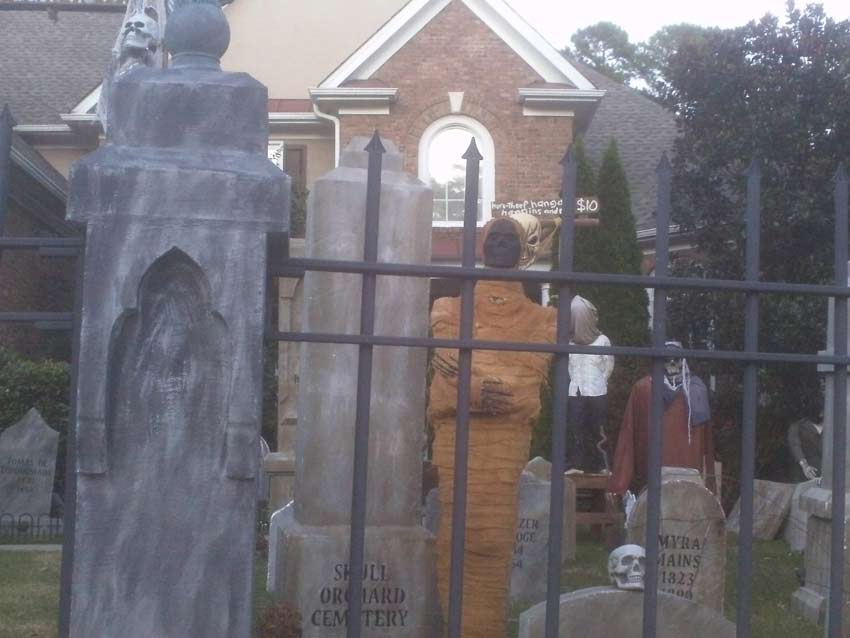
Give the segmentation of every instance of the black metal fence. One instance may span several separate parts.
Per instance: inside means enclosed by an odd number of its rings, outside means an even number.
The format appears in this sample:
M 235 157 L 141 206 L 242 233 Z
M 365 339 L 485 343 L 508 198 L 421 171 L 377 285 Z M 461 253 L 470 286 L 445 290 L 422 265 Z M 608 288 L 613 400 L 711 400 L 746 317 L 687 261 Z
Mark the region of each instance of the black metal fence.
M 563 209 L 559 264 L 554 272 L 541 272 L 477 268 L 475 255 L 479 165 L 482 158 L 473 140 L 466 154 L 466 193 L 461 266 L 415 265 L 376 262 L 383 149 L 377 134 L 367 148 L 369 155 L 365 244 L 363 261 L 291 259 L 271 276 L 297 276 L 305 270 L 362 274 L 361 334 L 350 335 L 268 331 L 270 340 L 357 344 L 360 350 L 355 435 L 355 457 L 351 522 L 351 592 L 362 588 L 372 347 L 377 346 L 451 348 L 459 350 L 456 450 L 449 607 L 446 616 L 449 638 L 461 637 L 471 365 L 472 350 L 530 351 L 554 353 L 554 401 L 546 627 L 545 638 L 558 637 L 561 563 L 568 364 L 569 354 L 606 354 L 652 358 L 652 378 L 646 542 L 647 566 L 657 565 L 659 551 L 663 390 L 664 361 L 673 357 L 741 362 L 744 366 L 744 394 L 742 426 L 741 523 L 739 541 L 737 588 L 737 638 L 750 637 L 753 560 L 753 501 L 759 366 L 778 363 L 829 364 L 835 368 L 833 443 L 833 502 L 828 638 L 842 636 L 844 545 L 845 444 L 846 440 L 847 303 L 835 303 L 835 352 L 831 355 L 759 351 L 758 336 L 759 295 L 769 293 L 822 296 L 846 301 L 850 295 L 847 283 L 848 233 L 848 178 L 840 167 L 835 179 L 835 273 L 833 285 L 777 283 L 759 281 L 761 171 L 755 161 L 747 172 L 746 239 L 746 275 L 744 280 L 719 280 L 670 277 L 668 267 L 672 169 L 665 156 L 657 168 L 656 266 L 654 276 L 573 272 L 577 161 L 570 149 L 562 161 Z M 536 283 L 552 282 L 568 291 L 573 284 L 586 283 L 655 289 L 651 347 L 597 347 L 570 345 L 570 303 L 559 303 L 555 344 L 474 340 L 473 335 L 473 285 L 480 280 L 502 280 Z M 460 333 L 457 339 L 411 338 L 374 335 L 376 275 L 457 279 L 462 283 Z M 737 292 L 746 294 L 744 350 L 692 350 L 676 351 L 666 348 L 667 292 L 679 289 Z M 658 569 L 647 569 L 642 630 L 644 638 L 657 636 Z M 352 594 L 348 618 L 360 618 L 360 597 Z M 349 623 L 347 638 L 360 638 L 360 624 Z
M 362 589 L 367 492 L 366 488 L 372 352 L 375 345 L 458 349 L 459 369 L 450 598 L 447 613 L 448 637 L 461 637 L 463 567 L 472 350 L 553 352 L 554 356 L 554 400 L 549 545 L 546 638 L 558 636 L 564 465 L 568 356 L 575 353 L 647 357 L 652 359 L 652 398 L 646 539 L 647 565 L 657 565 L 660 518 L 662 384 L 664 360 L 674 355 L 697 359 L 737 361 L 744 364 L 744 400 L 742 422 L 741 526 L 739 540 L 737 637 L 749 638 L 751 613 L 753 489 L 759 366 L 775 363 L 826 364 L 835 366 L 833 442 L 833 498 L 828 637 L 842 636 L 844 549 L 844 518 L 847 376 L 847 303 L 835 303 L 834 355 L 759 352 L 758 342 L 759 295 L 769 293 L 812 295 L 846 301 L 850 296 L 847 280 L 848 236 L 848 177 L 841 167 L 835 180 L 835 277 L 832 285 L 759 282 L 760 171 L 755 163 L 748 172 L 746 275 L 744 280 L 719 280 L 670 277 L 668 271 L 671 167 L 665 158 L 658 167 L 655 277 L 573 272 L 577 164 L 570 150 L 562 162 L 562 192 L 564 204 L 558 269 L 551 272 L 477 269 L 475 255 L 479 165 L 482 158 L 473 142 L 468 151 L 462 263 L 461 267 L 378 263 L 377 252 L 383 150 L 377 136 L 369 146 L 366 238 L 363 261 L 290 259 L 272 269 L 270 276 L 299 276 L 306 270 L 362 274 L 361 330 L 358 335 L 282 333 L 269 329 L 270 340 L 355 344 L 359 346 L 355 457 L 351 525 L 351 591 Z M 474 283 L 482 279 L 555 284 L 566 288 L 579 282 L 655 289 L 651 347 L 596 347 L 569 345 L 570 304 L 559 303 L 557 340 L 551 344 L 474 340 L 472 327 Z M 374 335 L 375 283 L 377 275 L 451 278 L 461 282 L 461 329 L 457 339 L 411 338 Z M 670 350 L 665 348 L 667 292 L 676 288 L 746 293 L 745 346 L 742 351 Z M 0 250 L 83 251 L 83 239 L 0 238 Z M 78 333 L 79 307 L 72 313 L 0 312 L 0 322 L 34 323 L 49 327 L 68 326 L 74 317 Z M 657 569 L 647 570 L 643 624 L 644 638 L 656 637 Z M 360 618 L 361 596 L 352 595 L 348 618 Z M 66 500 L 66 521 L 73 527 L 73 493 Z M 360 623 L 349 623 L 348 638 L 360 638 Z M 73 427 L 69 437 L 69 467 L 73 467 Z
M 61 543 L 63 536 L 64 522 L 62 518 L 52 517 L 48 514 L 34 515 L 26 513 L 18 514 L 0 513 L 0 544 L 17 544 L 50 542 Z

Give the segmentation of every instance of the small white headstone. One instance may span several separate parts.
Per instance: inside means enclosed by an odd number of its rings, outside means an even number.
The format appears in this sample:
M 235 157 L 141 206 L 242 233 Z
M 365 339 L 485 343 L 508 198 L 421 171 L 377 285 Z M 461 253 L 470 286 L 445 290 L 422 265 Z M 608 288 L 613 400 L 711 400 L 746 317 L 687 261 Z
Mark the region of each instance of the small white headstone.
M 10 514 L 16 518 L 25 514 L 31 515 L 35 521 L 40 516 L 49 515 L 53 485 L 59 437 L 59 433 L 46 424 L 37 410 L 33 408 L 19 422 L 5 430 L 0 436 L 0 515 Z

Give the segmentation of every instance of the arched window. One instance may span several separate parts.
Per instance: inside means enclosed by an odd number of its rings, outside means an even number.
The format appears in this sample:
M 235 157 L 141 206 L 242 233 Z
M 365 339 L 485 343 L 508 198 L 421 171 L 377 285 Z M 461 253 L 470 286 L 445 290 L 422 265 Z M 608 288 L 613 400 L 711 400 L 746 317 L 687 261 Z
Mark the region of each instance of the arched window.
M 474 119 L 463 116 L 449 116 L 433 122 L 423 133 L 419 147 L 419 177 L 433 188 L 434 194 L 433 221 L 435 226 L 459 226 L 463 223 L 465 191 L 466 163 L 463 157 L 473 136 L 483 159 L 480 166 L 478 210 L 478 223 L 482 224 L 490 218 L 490 207 L 495 196 L 495 152 L 492 138 L 486 128 Z

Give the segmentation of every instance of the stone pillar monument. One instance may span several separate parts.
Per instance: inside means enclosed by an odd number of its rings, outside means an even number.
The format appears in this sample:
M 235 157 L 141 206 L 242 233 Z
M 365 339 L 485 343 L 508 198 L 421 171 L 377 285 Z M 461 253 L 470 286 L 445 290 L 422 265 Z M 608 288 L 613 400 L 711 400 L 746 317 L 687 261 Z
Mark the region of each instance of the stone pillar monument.
M 348 621 L 349 548 L 358 349 L 355 345 L 302 344 L 296 455 L 295 502 L 273 515 L 269 581 L 277 593 L 301 610 L 305 638 L 344 637 Z M 437 619 L 433 536 L 421 526 L 421 483 L 425 417 L 426 353 L 423 349 L 376 347 L 374 352 L 367 497 L 366 566 L 362 593 L 363 611 L 360 620 L 364 637 L 431 638 L 439 634 L 433 625 Z M 340 167 L 316 181 L 310 196 L 306 248 L 307 258 L 353 260 L 363 259 L 366 199 L 367 138 L 355 138 L 341 157 Z M 388 151 L 383 160 L 378 260 L 425 264 L 430 261 L 432 191 L 418 180 L 402 172 L 402 159 L 393 143 L 382 141 Z M 359 275 L 308 272 L 304 281 L 303 331 L 329 333 L 357 333 L 359 328 L 361 288 Z M 425 336 L 428 332 L 428 279 L 378 277 L 375 334 L 398 336 Z
M 217 3 L 183 3 L 170 18 L 165 39 L 174 61 L 168 70 L 139 67 L 115 80 L 109 102 L 109 130 L 105 145 L 72 167 L 69 219 L 87 224 L 76 408 L 76 484 L 74 532 L 66 541 L 62 615 L 62 635 L 74 638 L 144 638 L 161 637 L 248 638 L 251 634 L 251 599 L 261 401 L 267 233 L 288 230 L 289 179 L 267 160 L 267 90 L 247 74 L 221 72 L 218 60 L 229 44 L 229 27 Z
M 825 619 L 829 588 L 830 564 L 830 547 L 832 515 L 833 455 L 834 384 L 833 365 L 822 365 L 818 370 L 825 375 L 825 381 L 822 444 L 822 478 L 818 486 L 812 487 L 800 496 L 799 507 L 808 518 L 806 533 L 805 562 L 805 584 L 794 593 L 792 599 L 792 610 L 813 622 L 821 622 Z M 830 299 L 829 306 L 826 350 L 820 354 L 834 354 L 835 299 Z M 845 564 L 845 600 L 847 596 L 848 570 Z M 845 519 L 845 537 L 850 533 L 850 520 Z M 850 486 L 850 463 L 844 468 L 849 481 L 845 484 Z M 850 514 L 850 501 L 845 493 L 846 511 Z M 848 407 L 848 422 L 850 422 L 850 404 Z M 845 611 L 845 630 L 848 621 Z

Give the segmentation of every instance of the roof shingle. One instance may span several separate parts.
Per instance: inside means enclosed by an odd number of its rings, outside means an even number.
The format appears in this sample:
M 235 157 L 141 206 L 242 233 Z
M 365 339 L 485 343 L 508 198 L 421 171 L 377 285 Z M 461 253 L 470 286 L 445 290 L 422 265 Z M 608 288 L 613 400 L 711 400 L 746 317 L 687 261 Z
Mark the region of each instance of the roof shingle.
M 44 10 L 0 10 L 0 105 L 8 103 L 18 124 L 62 124 L 60 114 L 69 112 L 91 91 L 97 87 L 109 62 L 112 48 L 123 18 L 123 7 L 120 12 L 92 11 L 51 11 L 46 4 Z

